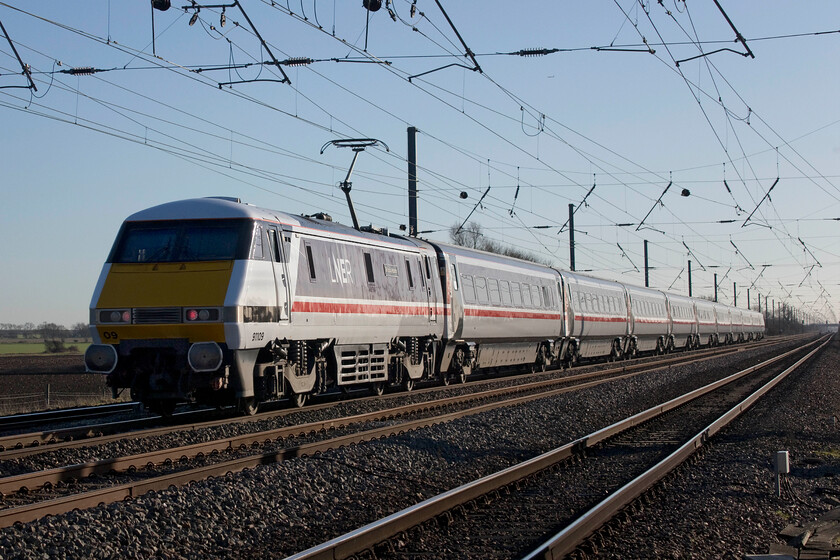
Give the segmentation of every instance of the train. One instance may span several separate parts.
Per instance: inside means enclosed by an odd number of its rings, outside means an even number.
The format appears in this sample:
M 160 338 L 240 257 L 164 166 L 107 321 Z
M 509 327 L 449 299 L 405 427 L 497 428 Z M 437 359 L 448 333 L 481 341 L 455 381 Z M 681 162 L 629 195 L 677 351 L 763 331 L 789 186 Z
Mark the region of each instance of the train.
M 237 407 L 245 414 L 253 414 L 261 403 L 285 398 L 302 407 L 311 395 L 365 388 L 379 395 L 388 387 L 410 390 L 420 381 L 463 382 L 478 372 L 572 366 L 582 359 L 625 359 L 641 353 L 660 353 L 760 339 L 765 333 L 762 313 L 581 274 L 514 258 L 369 227 L 354 228 L 337 223 L 327 214 L 293 215 L 248 204 L 225 196 L 172 201 L 134 213 L 123 222 L 100 274 L 90 304 L 90 326 L 93 342 L 84 354 L 87 371 L 104 375 L 115 396 L 125 390 L 155 413 L 171 414 L 178 402 Z

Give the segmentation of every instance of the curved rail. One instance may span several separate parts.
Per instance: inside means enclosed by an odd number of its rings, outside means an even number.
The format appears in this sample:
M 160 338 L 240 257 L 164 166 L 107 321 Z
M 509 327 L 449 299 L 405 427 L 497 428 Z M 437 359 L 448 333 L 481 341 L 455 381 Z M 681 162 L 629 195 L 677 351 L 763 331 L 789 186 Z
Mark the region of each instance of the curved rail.
M 589 536 L 602 526 L 623 508 L 627 506 L 685 461 L 710 438 L 739 416 L 759 399 L 799 367 L 830 342 L 831 335 L 823 343 L 772 379 L 717 419 L 661 461 L 613 493 L 524 558 L 523 560 L 534 560 L 541 557 L 550 560 L 563 558 L 570 553 Z
M 22 490 L 26 493 L 41 487 L 55 487 L 60 483 L 90 475 L 129 470 L 145 466 L 172 463 L 197 457 L 257 447 L 265 443 L 292 436 L 300 436 L 361 423 L 394 419 L 409 414 L 478 401 L 475 406 L 431 418 L 404 420 L 392 425 L 274 451 L 234 459 L 107 488 L 0 510 L 0 527 L 36 519 L 48 514 L 59 514 L 73 509 L 135 497 L 151 490 L 161 489 L 264 464 L 276 462 L 303 455 L 307 455 L 437 424 L 496 408 L 510 406 L 625 378 L 643 373 L 638 371 L 605 378 L 606 369 L 577 376 L 542 381 L 420 403 L 416 403 L 354 416 L 309 423 L 131 456 L 104 460 L 12 476 L 0 479 L 0 493 L 10 495 Z M 669 365 L 657 362 L 647 365 L 645 372 L 656 371 Z M 569 386 L 569 382 L 594 377 L 601 377 Z M 519 395 L 499 401 L 480 403 L 489 399 Z M 702 357 L 692 361 L 709 360 L 720 355 Z M 551 385 L 564 385 L 553 389 Z M 540 391 L 523 395 L 527 391 Z
M 164 420 L 157 416 L 138 419 L 57 429 L 4 436 L 0 436 L 0 460 L 18 458 L 42 452 L 47 448 L 77 447 L 83 445 L 96 445 L 124 437 L 133 439 L 168 433 L 179 429 L 184 430 L 215 426 L 228 423 L 243 423 L 295 413 L 298 409 L 265 412 L 252 417 L 234 417 L 226 416 L 222 419 L 192 421 L 194 417 L 207 413 L 200 411 L 190 411 L 176 414 L 172 419 Z M 698 361 L 786 342 L 791 339 L 765 340 L 751 344 L 724 348 L 708 349 L 702 352 L 650 359 L 637 359 L 611 368 L 576 374 L 565 379 L 569 380 L 590 378 L 594 376 L 638 371 L 651 367 L 662 367 L 672 364 Z M 331 402 L 307 407 L 309 411 L 332 407 L 336 403 Z M 439 390 L 436 386 L 415 391 L 413 395 Z M 384 400 L 403 397 L 407 393 L 398 393 L 377 399 Z M 494 379 L 477 381 L 474 385 L 497 382 L 499 377 Z M 553 375 L 552 371 L 544 375 Z
M 801 350 L 797 348 L 642 412 L 531 459 L 443 493 L 322 544 L 291 556 L 286 560 L 340 560 L 369 549 L 380 543 L 453 509 L 466 504 L 480 497 L 500 490 L 552 466 L 562 462 L 626 430 L 634 427 L 758 370 L 769 366 Z M 774 385 L 821 348 L 823 344 L 774 379 Z M 689 443 L 698 446 L 710 435 L 702 434 Z M 713 423 L 716 432 L 732 418 Z M 739 405 L 739 413 L 755 400 L 758 396 L 750 398 L 749 404 Z M 583 524 L 584 528 L 591 530 L 591 524 Z M 557 558 L 561 556 L 547 556 L 545 558 Z M 806 346 L 816 345 L 817 341 Z

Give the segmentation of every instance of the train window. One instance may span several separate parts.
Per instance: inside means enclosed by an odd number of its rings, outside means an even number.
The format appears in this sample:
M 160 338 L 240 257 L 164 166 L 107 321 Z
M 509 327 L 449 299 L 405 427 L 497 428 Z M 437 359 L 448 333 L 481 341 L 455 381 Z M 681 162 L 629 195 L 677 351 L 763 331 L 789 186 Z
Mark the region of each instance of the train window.
M 279 243 L 277 232 L 275 229 L 268 229 L 268 242 L 269 246 L 270 258 L 277 262 L 283 262 L 282 254 Z
M 552 307 L 551 303 L 551 299 L 549 289 L 545 286 L 541 286 L 542 290 L 543 296 L 544 307 Z
M 473 277 L 469 275 L 462 275 L 461 279 L 463 287 L 464 298 L 467 303 L 476 303 L 476 295 L 474 281 Z
M 255 223 L 254 227 L 252 248 L 251 255 L 251 259 L 256 260 L 264 260 L 263 246 L 263 242 L 262 227 L 257 223 Z
M 374 274 L 374 270 L 372 262 L 372 258 L 370 253 L 365 252 L 364 255 L 365 266 L 367 278 L 368 283 L 374 283 L 375 281 Z
M 253 221 L 243 220 L 196 220 L 168 221 L 128 222 L 123 226 L 108 261 L 115 263 L 220 261 L 224 260 L 247 259 L 250 253 L 254 229 Z
M 510 306 L 512 302 L 511 295 L 510 287 L 510 283 L 505 280 L 500 280 L 500 288 L 501 300 L 503 305 Z
M 511 282 L 511 290 L 512 302 L 515 307 L 522 307 L 523 302 L 522 301 L 521 288 L 519 282 Z
M 450 264 L 451 270 L 451 275 L 453 287 L 454 292 L 459 290 L 458 281 L 458 274 L 454 263 Z
M 311 281 L 316 281 L 316 271 L 314 263 L 311 245 L 306 242 L 305 248 L 308 265 L 309 271 L 309 276 Z
M 430 265 L 430 261 L 428 256 L 424 256 L 425 264 L 425 269 L 426 277 L 427 279 L 431 279 Z
M 487 304 L 489 300 L 488 292 L 487 287 L 487 282 L 484 277 L 476 276 L 475 279 L 475 287 L 476 291 L 477 301 L 482 304 Z
M 493 305 L 498 305 L 501 303 L 499 285 L 497 280 L 491 277 L 488 282 L 490 301 Z
M 409 287 L 410 291 L 414 289 L 414 282 L 412 273 L 410 263 L 408 259 L 406 259 L 405 262 Z
M 425 277 L 423 273 L 423 269 L 422 264 L 418 259 L 418 267 L 419 275 L 421 282 L 421 286 L 425 286 L 426 285 L 425 281 Z
M 278 256 L 276 238 L 276 231 L 269 228 L 267 228 L 268 241 L 268 245 L 267 249 L 266 254 L 269 260 L 278 261 L 280 260 Z
M 522 282 L 522 293 L 523 303 L 524 307 L 531 307 L 532 305 L 531 298 L 530 285 Z

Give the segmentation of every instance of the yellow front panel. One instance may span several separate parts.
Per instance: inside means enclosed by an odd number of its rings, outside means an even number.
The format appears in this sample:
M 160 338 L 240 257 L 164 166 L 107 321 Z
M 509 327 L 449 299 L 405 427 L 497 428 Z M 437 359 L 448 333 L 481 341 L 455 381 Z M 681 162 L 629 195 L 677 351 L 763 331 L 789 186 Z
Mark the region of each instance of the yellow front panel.
M 103 308 L 170 307 L 202 306 L 209 307 L 223 307 L 233 267 L 233 261 L 209 262 L 141 264 L 112 264 L 96 307 Z
M 224 323 L 205 323 L 203 324 L 176 324 L 154 325 L 98 325 L 97 329 L 103 343 L 110 344 L 117 344 L 123 340 L 140 339 L 167 339 L 184 338 L 192 342 L 210 342 L 225 343 Z

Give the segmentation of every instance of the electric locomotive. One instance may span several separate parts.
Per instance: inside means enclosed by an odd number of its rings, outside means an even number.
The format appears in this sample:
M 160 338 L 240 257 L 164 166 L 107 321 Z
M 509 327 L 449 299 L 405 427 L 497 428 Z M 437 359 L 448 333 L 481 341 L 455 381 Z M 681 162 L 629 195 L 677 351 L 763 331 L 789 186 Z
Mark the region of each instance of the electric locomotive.
M 295 216 L 242 203 L 237 199 L 217 197 L 172 202 L 141 211 L 125 219 L 100 275 L 90 305 L 90 327 L 94 341 L 85 354 L 86 369 L 105 375 L 116 396 L 122 389 L 154 411 L 169 415 L 179 401 L 222 406 L 236 405 L 251 415 L 261 402 L 286 397 L 301 407 L 310 395 L 365 387 L 380 395 L 388 385 L 411 390 L 418 380 L 464 381 L 479 369 L 536 369 L 576 363 L 580 358 L 630 358 L 638 352 L 662 352 L 761 338 L 765 325 L 761 313 L 590 277 L 508 257 L 376 230 L 335 224 L 328 215 Z
M 364 383 L 380 393 L 389 379 L 410 388 L 415 381 L 432 372 L 443 329 L 443 298 L 434 248 L 422 241 L 355 230 L 332 222 L 328 215 L 293 216 L 241 203 L 238 199 L 208 198 L 168 203 L 139 212 L 125 220 L 101 273 L 90 304 L 90 323 L 94 342 L 84 356 L 88 370 L 103 373 L 115 393 L 128 388 L 133 398 L 162 413 L 170 413 L 178 401 L 223 405 L 236 404 L 251 414 L 259 402 L 287 395 L 302 405 L 309 394 L 336 388 L 350 389 Z

